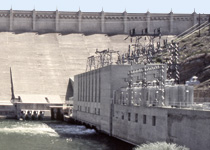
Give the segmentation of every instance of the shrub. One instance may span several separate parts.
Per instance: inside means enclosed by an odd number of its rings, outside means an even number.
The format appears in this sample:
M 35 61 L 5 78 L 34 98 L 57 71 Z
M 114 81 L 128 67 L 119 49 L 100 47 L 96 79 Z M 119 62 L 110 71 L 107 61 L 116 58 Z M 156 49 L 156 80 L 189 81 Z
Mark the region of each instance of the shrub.
M 173 143 L 159 142 L 155 142 L 157 143 L 153 143 L 143 144 L 134 149 L 137 150 L 188 150 L 190 149 L 182 146 L 179 146 Z

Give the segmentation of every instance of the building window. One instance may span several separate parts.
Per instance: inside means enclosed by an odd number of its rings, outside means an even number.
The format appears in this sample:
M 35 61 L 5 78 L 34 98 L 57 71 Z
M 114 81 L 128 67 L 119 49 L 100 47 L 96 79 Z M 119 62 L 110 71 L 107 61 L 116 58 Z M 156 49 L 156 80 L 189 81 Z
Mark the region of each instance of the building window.
M 82 111 L 82 106 L 80 106 L 80 111 Z
M 85 112 L 87 112 L 87 107 L 85 107 Z
M 97 110 L 95 107 L 95 115 L 97 111 Z
M 101 78 L 100 73 L 101 75 L 100 69 L 98 73 L 99 85 L 99 89 L 98 94 L 99 92 L 98 97 L 98 101 L 100 104 L 101 100 Z
M 90 113 L 90 107 L 88 107 L 88 113 Z
M 122 113 L 122 120 L 124 120 L 124 113 Z
M 98 92 L 98 88 L 97 77 L 97 70 L 95 70 L 95 102 L 97 102 L 97 97 L 98 93 L 96 92 Z
M 156 126 L 156 116 L 152 116 L 152 125 L 155 126 Z
M 94 89 L 94 72 L 92 70 L 92 81 L 91 86 L 92 84 L 91 89 L 91 93 L 92 91 L 91 96 L 92 94 L 91 98 L 92 103 L 93 101 L 94 96 L 93 98 L 94 93 L 93 95 Z
M 78 111 L 80 107 L 78 105 Z
M 100 115 L 100 108 L 98 108 L 98 115 Z
M 138 114 L 136 112 L 135 117 L 135 122 L 138 122 Z
M 130 121 L 131 117 L 131 113 L 128 113 L 128 121 Z
M 146 124 L 146 115 L 143 115 L 143 124 Z

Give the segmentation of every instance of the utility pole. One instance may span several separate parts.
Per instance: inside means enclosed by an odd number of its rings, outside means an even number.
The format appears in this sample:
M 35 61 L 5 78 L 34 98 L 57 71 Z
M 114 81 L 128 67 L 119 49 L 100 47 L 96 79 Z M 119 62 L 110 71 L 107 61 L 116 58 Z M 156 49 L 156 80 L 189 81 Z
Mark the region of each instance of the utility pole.
M 200 19 L 200 12 L 199 15 L 199 38 L 200 36 L 200 28 L 201 22 L 200 21 L 201 17 Z
M 12 74 L 12 70 L 10 66 L 10 74 L 11 88 L 11 100 L 15 101 L 14 100 L 15 98 L 14 91 L 13 81 Z

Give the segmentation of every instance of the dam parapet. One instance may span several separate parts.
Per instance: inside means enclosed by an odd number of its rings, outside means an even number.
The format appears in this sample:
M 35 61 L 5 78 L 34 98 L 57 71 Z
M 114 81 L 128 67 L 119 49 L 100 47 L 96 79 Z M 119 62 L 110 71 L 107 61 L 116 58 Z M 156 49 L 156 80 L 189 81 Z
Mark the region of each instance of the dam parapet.
M 2 21 L 0 23 L 0 31 L 23 32 L 45 32 L 76 33 L 93 34 L 91 33 L 114 34 L 127 34 L 131 28 L 136 28 L 139 32 L 146 27 L 151 34 L 155 28 L 160 28 L 164 29 L 162 33 L 164 34 L 177 35 L 183 32 L 193 26 L 197 25 L 200 19 L 201 23 L 208 21 L 208 14 L 201 14 L 199 20 L 199 16 L 195 11 L 191 14 L 176 14 L 172 12 L 166 13 L 150 13 L 149 11 L 145 13 L 128 13 L 125 11 L 122 13 L 115 13 L 100 11 L 102 12 L 83 12 L 80 10 L 77 12 L 57 11 L 38 11 L 34 10 L 28 11 L 15 10 L 9 9 L 11 10 L 0 10 L 0 17 Z

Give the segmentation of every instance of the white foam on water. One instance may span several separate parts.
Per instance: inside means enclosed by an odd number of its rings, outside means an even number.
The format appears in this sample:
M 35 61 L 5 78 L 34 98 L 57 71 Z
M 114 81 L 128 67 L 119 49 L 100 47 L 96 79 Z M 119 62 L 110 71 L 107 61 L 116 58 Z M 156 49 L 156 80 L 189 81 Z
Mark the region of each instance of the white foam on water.
M 18 123 L 14 124 L 10 126 L 9 125 L 2 128 L 0 128 L 0 133 L 11 134 L 9 133 L 14 133 L 26 135 L 26 134 L 31 135 L 35 135 L 39 134 L 37 135 L 52 136 L 57 137 L 59 136 L 57 132 L 46 124 L 42 123 L 41 124 L 39 123 L 40 124 L 34 123 L 36 124 L 28 123 Z
M 66 141 L 68 143 L 72 142 L 72 138 L 67 138 Z
M 55 137 L 59 137 L 59 134 L 78 135 L 87 135 L 94 134 L 97 132 L 93 129 L 89 129 L 84 126 L 78 125 L 59 124 L 48 124 L 41 122 L 31 122 L 23 121 L 24 122 L 17 121 L 19 122 L 8 123 L 10 122 L 5 122 L 2 125 L 0 121 L 0 133 L 9 134 L 15 133 L 25 135 L 38 135 Z
M 63 134 L 79 135 L 83 135 L 94 134 L 97 132 L 93 129 L 88 129 L 84 126 L 72 125 L 71 126 L 67 125 L 56 125 L 52 128 L 54 128 L 56 132 Z

